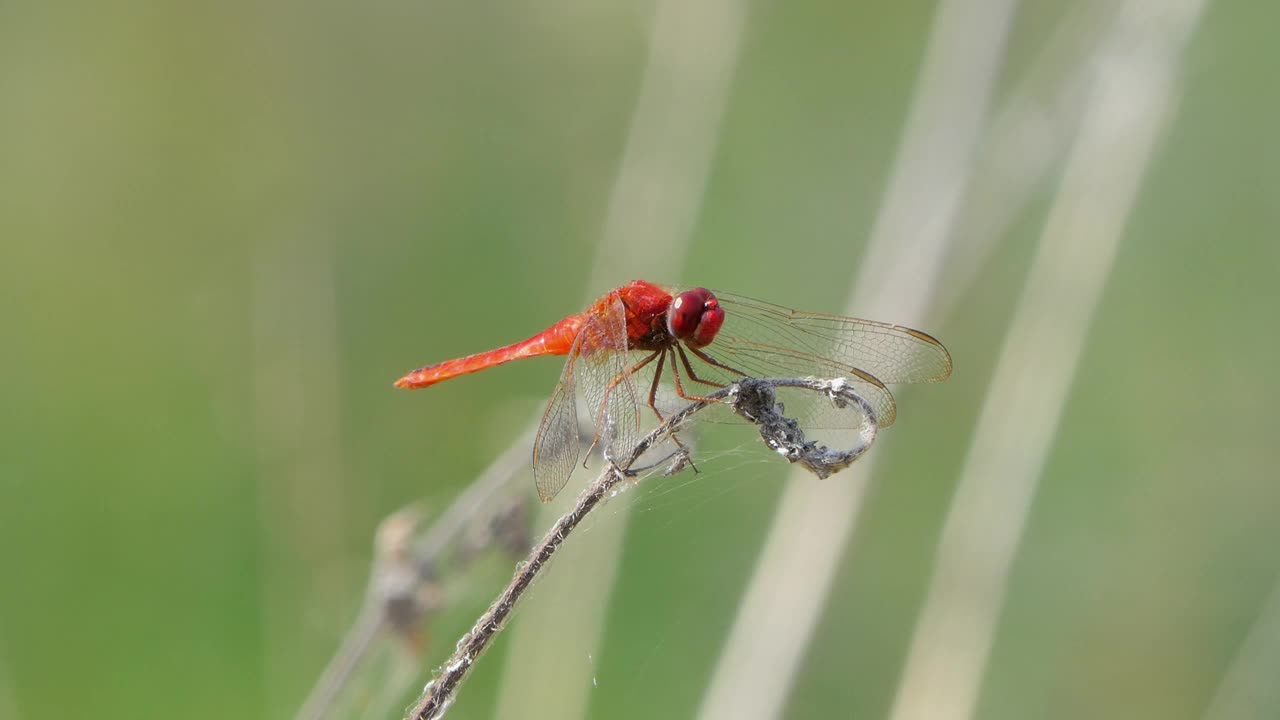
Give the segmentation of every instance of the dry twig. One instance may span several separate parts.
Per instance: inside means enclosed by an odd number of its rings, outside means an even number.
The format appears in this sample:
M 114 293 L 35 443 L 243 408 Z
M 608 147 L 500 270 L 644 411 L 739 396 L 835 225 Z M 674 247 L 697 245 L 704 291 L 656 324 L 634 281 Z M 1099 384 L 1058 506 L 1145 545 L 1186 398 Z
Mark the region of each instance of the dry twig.
M 555 522 L 551 529 L 530 552 L 526 560 L 518 564 L 511 582 L 456 645 L 456 649 L 410 712 L 412 720 L 440 719 L 456 698 L 457 691 L 472 666 L 504 626 L 512 611 L 547 563 L 589 512 L 614 495 L 621 485 L 641 471 L 633 469 L 640 457 L 681 428 L 692 416 L 714 403 L 729 403 L 738 415 L 757 426 L 764 442 L 790 462 L 799 464 L 822 478 L 850 465 L 873 444 L 878 427 L 872 407 L 852 390 L 845 379 L 784 378 L 760 379 L 746 378 L 687 406 L 667 419 L 637 443 L 626 459 L 612 458 L 604 470 L 577 499 L 573 507 Z M 797 421 L 785 416 L 775 396 L 776 387 L 801 389 L 826 394 L 837 408 L 850 410 L 860 415 L 856 445 L 846 450 L 833 449 L 806 439 Z M 672 468 L 683 468 L 682 458 L 677 456 Z

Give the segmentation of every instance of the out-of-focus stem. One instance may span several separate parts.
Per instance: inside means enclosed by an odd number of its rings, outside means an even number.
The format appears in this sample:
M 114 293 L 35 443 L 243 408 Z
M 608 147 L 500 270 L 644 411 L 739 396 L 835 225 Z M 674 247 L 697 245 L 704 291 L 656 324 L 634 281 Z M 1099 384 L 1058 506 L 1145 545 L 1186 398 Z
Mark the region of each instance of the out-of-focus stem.
M 1108 42 L 1092 66 L 1096 68 L 1079 135 L 1070 154 L 1061 185 L 997 363 L 940 538 L 934 572 L 915 632 L 891 715 L 892 720 L 964 720 L 974 715 L 1005 596 L 1009 575 L 1048 454 L 1072 384 L 1087 334 L 1145 173 L 1175 102 L 1178 60 L 1205 3 L 1201 0 L 1133 0 L 1125 5 Z
M 387 630 L 416 633 L 422 620 L 420 614 L 430 609 L 419 606 L 418 601 L 435 581 L 433 574 L 439 558 L 464 532 L 481 518 L 494 513 L 495 499 L 517 479 L 524 475 L 535 426 L 531 426 L 501 454 L 419 536 L 412 535 L 419 513 L 411 507 L 396 512 L 384 520 L 379 530 L 375 563 L 366 590 L 364 603 L 351 627 L 296 715 L 296 720 L 320 720 L 331 713 L 378 638 Z M 381 693 L 388 696 L 372 700 L 376 704 L 397 703 L 404 688 L 400 683 L 383 683 Z M 410 617 L 393 617 L 393 613 L 411 606 Z

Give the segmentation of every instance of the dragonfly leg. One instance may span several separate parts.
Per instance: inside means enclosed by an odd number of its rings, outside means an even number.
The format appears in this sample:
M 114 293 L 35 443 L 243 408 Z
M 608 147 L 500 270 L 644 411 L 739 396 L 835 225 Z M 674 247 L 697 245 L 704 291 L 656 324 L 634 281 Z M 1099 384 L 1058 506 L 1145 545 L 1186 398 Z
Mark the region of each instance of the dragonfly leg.
M 685 392 L 678 368 L 673 354 L 678 353 L 686 372 L 690 374 L 690 378 L 705 384 L 720 387 L 725 386 L 713 382 L 697 378 L 681 346 L 678 344 L 674 346 L 671 369 L 677 394 L 680 398 L 696 402 L 709 402 L 710 398 L 689 394 Z
M 666 420 L 656 406 L 656 396 L 662 371 L 666 360 L 666 351 L 660 351 L 660 355 L 648 396 L 648 404 L 657 417 L 660 423 Z
M 675 350 L 679 355 L 682 364 L 690 379 L 703 384 L 718 388 L 723 388 L 727 385 L 698 377 L 685 353 L 683 345 L 675 344 Z M 678 395 L 684 399 L 694 401 L 707 402 L 710 398 L 686 394 L 684 390 L 673 356 L 672 369 Z M 711 364 L 744 376 L 741 372 L 723 365 L 696 349 L 689 348 L 690 351 Z
M 584 455 L 583 462 L 584 469 L 591 453 L 599 442 L 610 395 L 616 386 L 651 362 L 663 352 L 655 351 L 639 361 L 636 365 L 614 377 L 608 384 L 603 393 L 598 414 L 595 423 L 595 433 L 591 444 Z
M 672 369 L 675 370 L 675 353 L 670 347 L 657 351 L 652 355 L 646 357 L 627 373 L 635 373 L 657 357 L 658 361 L 648 395 L 648 404 L 660 423 L 665 422 L 666 418 L 656 406 L 656 396 L 668 352 L 672 354 Z M 687 458 L 690 454 L 687 448 L 674 432 L 668 435 L 674 443 Z M 697 467 L 689 459 L 689 464 L 698 473 Z M 592 447 L 598 442 L 599 436 L 598 431 Z M 610 384 L 610 389 L 616 385 L 617 381 Z
M 722 363 L 718 361 L 708 354 L 699 349 L 690 347 L 689 351 L 693 353 L 701 359 L 711 365 L 733 373 L 746 378 L 747 373 Z M 724 387 L 722 384 L 718 387 Z M 713 385 L 716 383 L 708 383 Z M 693 374 L 690 368 L 691 375 Z
M 666 420 L 656 406 L 656 394 L 667 353 L 671 353 L 671 365 L 674 375 L 678 384 L 678 373 L 675 373 L 676 368 L 675 351 L 669 346 L 663 351 L 655 371 L 649 394 L 649 405 L 657 417 L 660 423 Z M 679 449 L 695 473 L 700 472 L 693 462 L 689 450 L 674 432 L 670 432 L 669 437 Z

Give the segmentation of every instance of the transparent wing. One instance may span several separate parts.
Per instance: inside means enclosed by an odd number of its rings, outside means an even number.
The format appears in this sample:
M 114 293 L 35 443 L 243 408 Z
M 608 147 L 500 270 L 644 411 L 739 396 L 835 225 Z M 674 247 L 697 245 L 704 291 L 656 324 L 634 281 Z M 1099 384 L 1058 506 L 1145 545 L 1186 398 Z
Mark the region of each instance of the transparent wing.
M 941 382 L 950 376 L 952 368 L 951 355 L 940 342 L 926 333 L 899 325 L 835 315 L 799 311 L 741 296 L 716 291 L 716 295 L 726 309 L 726 319 L 720 337 L 727 331 L 733 337 L 756 342 L 764 346 L 778 346 L 791 348 L 799 353 L 824 357 L 846 366 L 855 367 L 873 376 L 883 384 Z
M 844 377 L 854 384 L 856 391 L 871 404 L 881 428 L 894 424 L 897 406 L 885 383 L 939 382 L 951 374 L 951 357 L 941 343 L 921 331 L 881 322 L 817 313 L 803 312 L 729 293 L 715 292 L 726 312 L 724 324 L 714 342 L 700 351 L 707 357 L 690 359 L 698 376 L 718 382 L 732 381 L 739 373 L 757 377 Z M 792 416 L 807 419 L 812 427 L 821 427 L 827 422 L 838 428 L 848 421 L 847 413 L 823 413 L 821 403 L 810 403 L 815 407 Z
M 593 446 L 601 446 L 609 457 L 622 463 L 638 438 L 640 422 L 639 401 L 628 357 L 625 309 L 617 296 L 597 304 L 584 315 L 584 322 L 571 348 L 559 381 L 545 411 L 535 440 L 533 464 L 533 474 L 540 499 L 547 503 L 560 492 L 578 463 L 579 455 L 577 403 L 578 392 L 582 394 L 588 418 L 595 429 Z
M 717 337 L 713 343 L 693 355 L 688 349 L 692 377 L 727 384 L 743 376 L 762 378 L 780 377 L 799 378 L 811 376 L 823 378 L 847 378 L 855 392 L 869 403 L 874 410 L 878 427 L 889 427 L 896 419 L 896 403 L 890 391 L 876 378 L 854 367 L 840 363 L 820 355 L 799 352 L 787 347 L 762 344 L 736 337 Z M 846 413 L 825 413 L 831 403 L 814 392 L 798 391 L 778 392 L 781 398 L 786 398 L 787 415 L 800 421 L 803 426 L 813 428 L 846 428 L 855 419 Z
M 550 502 L 564 486 L 578 461 L 579 453 L 579 434 L 575 388 L 575 368 L 579 338 L 570 351 L 559 381 L 552 394 L 539 426 L 534 444 L 533 457 L 533 476 L 539 497 L 542 502 Z

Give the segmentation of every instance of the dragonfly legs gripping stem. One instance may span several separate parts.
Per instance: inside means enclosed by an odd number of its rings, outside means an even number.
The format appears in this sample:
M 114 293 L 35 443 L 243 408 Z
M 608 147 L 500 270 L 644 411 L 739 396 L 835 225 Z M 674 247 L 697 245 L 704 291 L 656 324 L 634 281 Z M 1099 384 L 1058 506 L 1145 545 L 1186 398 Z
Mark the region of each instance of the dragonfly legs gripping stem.
M 611 379 L 605 388 L 595 422 L 596 430 L 591 444 L 583 458 L 584 468 L 590 454 L 600 442 L 607 414 L 610 397 L 617 386 L 654 361 L 658 361 L 648 393 L 647 404 L 661 424 L 666 418 L 657 406 L 657 393 L 664 368 L 670 354 L 670 369 L 677 396 L 691 402 L 711 402 L 712 398 L 687 392 L 681 377 L 681 365 L 690 380 L 720 390 L 728 385 L 699 377 L 688 357 L 683 343 L 676 342 L 645 356 L 634 365 Z M 746 373 L 724 364 L 697 348 L 689 347 L 688 351 L 710 365 L 744 377 Z M 675 454 L 683 454 L 690 466 L 698 473 L 687 447 L 673 431 L 670 436 L 678 449 Z
M 679 353 L 680 360 L 689 376 L 694 381 L 720 389 L 727 387 L 727 385 L 698 377 L 685 353 L 685 347 L 681 344 L 675 344 L 675 351 Z M 704 361 L 711 365 L 733 373 L 742 377 L 747 377 L 746 373 L 721 363 L 698 349 L 689 346 L 688 350 Z M 684 399 L 697 402 L 705 402 L 711 399 L 705 397 L 686 394 L 680 381 L 679 373 L 676 371 L 674 354 L 673 352 L 672 367 L 673 375 L 678 395 Z
M 610 396 L 616 386 L 632 375 L 633 375 L 661 355 L 661 351 L 655 351 L 642 359 L 634 366 L 612 378 L 604 390 L 595 422 L 595 433 L 591 444 L 583 458 L 583 468 L 587 467 L 587 460 L 594 449 L 600 442 L 602 430 L 604 426 Z M 638 418 L 635 419 L 638 425 Z

